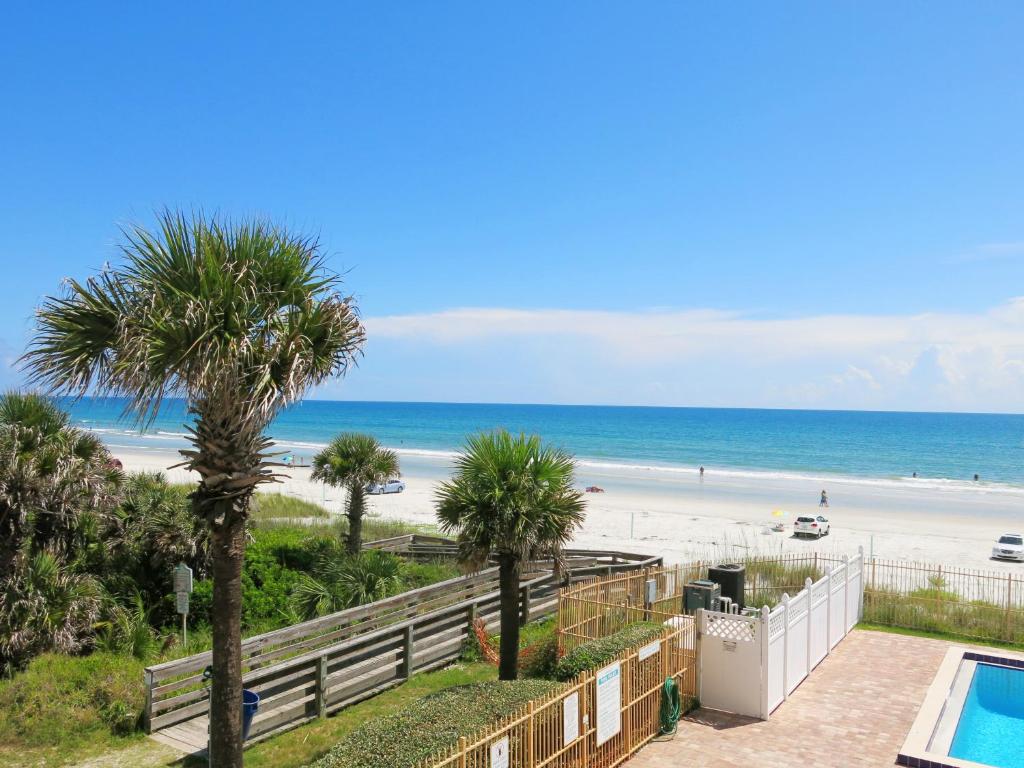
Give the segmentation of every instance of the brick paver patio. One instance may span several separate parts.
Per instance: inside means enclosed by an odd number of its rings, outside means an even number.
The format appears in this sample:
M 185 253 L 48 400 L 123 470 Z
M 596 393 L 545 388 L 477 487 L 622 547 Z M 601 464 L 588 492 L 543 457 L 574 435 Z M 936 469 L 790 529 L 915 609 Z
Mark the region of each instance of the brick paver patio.
M 934 676 L 951 642 L 860 630 L 851 633 L 765 722 L 701 709 L 681 721 L 673 740 L 652 742 L 627 764 L 627 768 L 840 768 L 892 766 Z

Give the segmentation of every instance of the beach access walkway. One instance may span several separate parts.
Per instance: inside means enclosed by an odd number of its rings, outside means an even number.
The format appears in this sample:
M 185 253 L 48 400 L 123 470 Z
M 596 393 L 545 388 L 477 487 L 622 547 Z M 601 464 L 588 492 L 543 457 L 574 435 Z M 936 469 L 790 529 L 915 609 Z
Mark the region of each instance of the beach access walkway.
M 653 741 L 627 764 L 627 768 L 787 768 L 812 765 L 818 768 L 879 768 L 892 766 L 948 647 L 970 644 L 855 629 L 766 721 L 701 709 L 680 720 L 677 734 L 671 739 Z

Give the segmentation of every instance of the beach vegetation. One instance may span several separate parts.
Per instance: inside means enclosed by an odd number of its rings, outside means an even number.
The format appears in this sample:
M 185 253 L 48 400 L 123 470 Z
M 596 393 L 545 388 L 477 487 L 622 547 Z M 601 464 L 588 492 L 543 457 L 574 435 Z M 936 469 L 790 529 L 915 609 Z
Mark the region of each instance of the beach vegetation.
M 209 526 L 212 576 L 213 677 L 210 703 L 212 760 L 221 768 L 242 765 L 241 710 L 241 648 L 242 580 L 249 504 L 255 488 L 276 478 L 266 430 L 277 414 L 313 386 L 345 371 L 361 350 L 365 335 L 352 300 L 340 292 L 340 279 L 327 271 L 317 242 L 262 220 L 231 222 L 168 210 L 160 213 L 154 232 L 137 225 L 124 230 L 121 246 L 125 264 L 105 270 L 83 282 L 68 280 L 63 294 L 46 299 L 37 312 L 37 330 L 24 360 L 33 381 L 52 391 L 76 395 L 92 392 L 129 398 L 129 408 L 143 423 L 154 417 L 166 397 L 184 397 L 192 423 L 186 428 L 191 448 L 183 451 L 184 465 L 202 478 L 191 494 L 192 512 Z
M 401 559 L 390 553 L 377 550 L 366 550 L 354 556 L 341 557 L 327 548 L 321 554 L 311 574 L 301 574 L 292 592 L 292 602 L 296 615 L 302 620 L 310 619 L 389 597 L 399 592 L 403 585 Z
M 544 445 L 538 436 L 514 435 L 503 430 L 470 436 L 464 449 L 455 460 L 455 473 L 438 490 L 438 518 L 442 532 L 457 535 L 461 560 L 471 567 L 481 567 L 493 555 L 498 559 L 500 603 L 500 650 L 499 679 L 516 680 L 518 673 L 520 614 L 519 606 L 520 568 L 523 562 L 545 556 L 560 557 L 561 549 L 583 521 L 585 504 L 582 493 L 574 487 L 574 459 L 561 449 Z
M 312 764 L 312 768 L 413 768 L 421 761 L 448 747 L 454 746 L 462 736 L 469 737 L 503 717 L 513 714 L 529 702 L 555 690 L 558 683 L 542 680 L 519 680 L 515 681 L 491 681 L 447 688 L 410 702 L 400 711 L 368 721 L 342 739 L 321 759 Z
M 367 486 L 382 484 L 399 475 L 399 462 L 397 453 L 380 445 L 376 439 L 369 435 L 353 433 L 343 433 L 334 438 L 328 446 L 313 457 L 311 478 L 315 481 L 321 481 L 333 487 L 341 487 L 346 490 L 347 498 L 345 515 L 348 523 L 347 546 L 349 554 L 358 555 L 362 545 L 362 524 L 365 511 L 365 496 Z
M 593 671 L 613 661 L 626 650 L 654 641 L 664 635 L 665 627 L 660 624 L 652 622 L 637 622 L 627 626 L 620 630 L 609 635 L 582 643 L 561 657 L 556 665 L 554 675 L 557 680 L 568 681 L 585 671 Z

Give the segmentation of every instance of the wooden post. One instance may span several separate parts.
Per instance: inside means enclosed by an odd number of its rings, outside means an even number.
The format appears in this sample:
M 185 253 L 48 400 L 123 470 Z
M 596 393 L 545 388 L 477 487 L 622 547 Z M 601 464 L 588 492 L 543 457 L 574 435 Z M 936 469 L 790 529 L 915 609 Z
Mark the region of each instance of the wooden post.
M 327 683 L 328 659 L 326 655 L 322 655 L 316 659 L 315 686 L 314 696 L 316 713 L 317 718 L 322 718 L 326 716 L 327 700 Z
M 414 627 L 408 624 L 403 631 L 403 655 L 401 669 L 401 677 L 407 680 L 411 677 L 413 670 L 414 632 Z
M 535 764 L 535 735 L 534 724 L 535 702 L 531 700 L 528 704 L 527 746 L 527 756 L 526 768 L 534 768 Z
M 147 734 L 151 733 L 151 725 L 153 705 L 153 689 L 154 685 L 153 674 L 152 670 L 146 669 L 144 673 L 145 698 L 144 711 L 144 727 Z
M 528 585 L 524 585 L 521 589 L 521 623 L 524 624 L 528 623 L 530 619 L 530 605 L 531 587 Z
M 459 753 L 459 768 L 466 768 L 467 764 L 467 760 L 466 749 L 467 741 L 466 737 L 459 737 L 458 745 Z

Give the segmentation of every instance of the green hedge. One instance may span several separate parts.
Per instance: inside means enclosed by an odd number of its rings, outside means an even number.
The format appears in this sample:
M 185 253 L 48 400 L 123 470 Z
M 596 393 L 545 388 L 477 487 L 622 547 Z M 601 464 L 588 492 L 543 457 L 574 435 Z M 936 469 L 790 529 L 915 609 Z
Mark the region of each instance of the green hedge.
M 638 645 L 648 643 L 662 636 L 665 628 L 661 624 L 646 622 L 636 622 L 617 632 L 602 638 L 588 641 L 578 646 L 560 659 L 555 669 L 555 676 L 557 680 L 567 681 L 572 679 L 582 672 L 596 669 L 612 661 L 623 652 Z
M 534 699 L 541 697 L 558 687 L 556 683 L 539 680 L 519 680 L 512 682 L 489 682 L 454 687 L 426 696 L 411 703 L 399 713 L 367 722 L 342 740 L 309 768 L 411 768 L 419 762 L 456 743 L 461 736 L 469 737 L 502 717 L 512 714 Z

